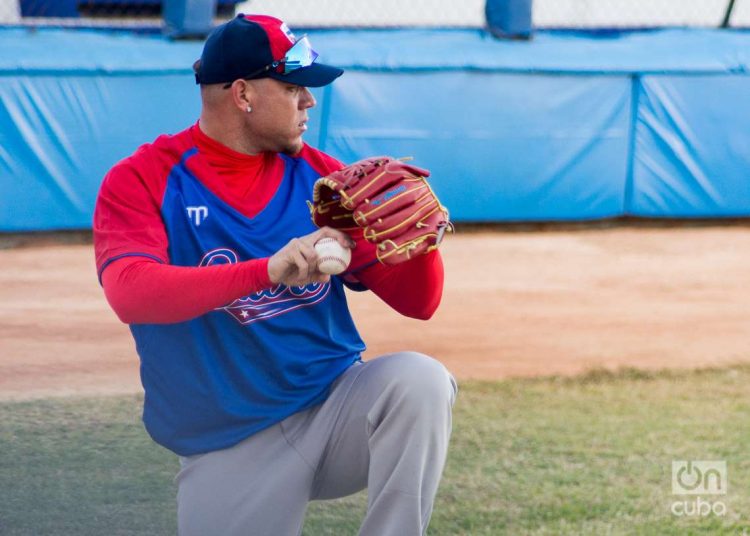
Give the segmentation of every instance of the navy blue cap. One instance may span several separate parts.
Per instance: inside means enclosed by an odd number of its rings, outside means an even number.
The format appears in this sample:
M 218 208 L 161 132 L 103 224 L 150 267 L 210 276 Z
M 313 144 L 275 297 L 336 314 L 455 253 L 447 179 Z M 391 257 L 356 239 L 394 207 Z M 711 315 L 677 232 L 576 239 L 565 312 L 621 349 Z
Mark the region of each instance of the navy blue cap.
M 277 68 L 264 69 L 284 57 L 295 42 L 295 37 L 283 21 L 270 16 L 239 14 L 232 20 L 215 28 L 209 35 L 204 45 L 200 61 L 195 63 L 195 76 L 197 84 L 207 84 L 230 83 L 238 79 L 246 78 L 255 73 L 254 78 L 268 77 L 293 84 L 309 87 L 317 87 L 324 86 L 332 82 L 343 73 L 342 69 L 316 62 L 283 75 L 283 63 Z

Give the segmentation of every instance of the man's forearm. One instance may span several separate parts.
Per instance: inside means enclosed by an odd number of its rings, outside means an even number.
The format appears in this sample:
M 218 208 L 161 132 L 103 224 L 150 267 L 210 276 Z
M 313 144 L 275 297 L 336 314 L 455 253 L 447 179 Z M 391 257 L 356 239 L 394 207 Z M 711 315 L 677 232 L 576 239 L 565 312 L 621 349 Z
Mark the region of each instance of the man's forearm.
M 404 315 L 410 317 L 425 320 L 429 319 L 437 309 L 441 301 L 444 281 L 444 269 L 440 253 L 436 250 L 426 255 L 422 255 L 401 264 L 393 266 L 388 266 L 376 263 L 356 273 L 357 279 L 371 290 L 395 310 Z
M 186 267 L 163 264 L 141 257 L 125 257 L 114 262 L 105 269 L 102 275 L 102 283 L 108 302 L 122 322 L 130 324 L 166 324 L 190 320 L 241 297 L 273 286 L 267 272 L 268 259 L 261 259 L 232 264 L 227 264 L 202 267 Z

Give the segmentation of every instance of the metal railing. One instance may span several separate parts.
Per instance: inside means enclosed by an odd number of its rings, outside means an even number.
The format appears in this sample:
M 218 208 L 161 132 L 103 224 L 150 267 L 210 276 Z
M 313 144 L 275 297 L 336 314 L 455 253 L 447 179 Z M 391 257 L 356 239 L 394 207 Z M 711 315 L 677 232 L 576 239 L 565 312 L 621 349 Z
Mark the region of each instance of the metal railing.
M 611 28 L 679 26 L 702 27 L 750 27 L 750 0 L 533 0 L 533 23 L 537 28 Z M 272 14 L 295 26 L 332 27 L 347 26 L 384 26 L 481 27 L 485 25 L 484 0 L 412 0 L 408 2 L 401 0 L 251 0 L 236 5 L 238 12 Z M 160 0 L 0 0 L 0 25 L 119 27 L 159 28 L 163 25 Z M 217 20 L 224 20 L 235 14 L 235 1 L 219 0 Z

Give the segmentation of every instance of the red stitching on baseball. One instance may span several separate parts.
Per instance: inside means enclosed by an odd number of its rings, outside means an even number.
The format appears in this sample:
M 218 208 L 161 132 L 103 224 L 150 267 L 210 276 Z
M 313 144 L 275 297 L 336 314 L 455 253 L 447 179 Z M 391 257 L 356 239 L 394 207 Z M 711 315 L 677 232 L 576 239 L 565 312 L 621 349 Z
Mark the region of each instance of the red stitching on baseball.
M 331 256 L 327 256 L 325 257 L 320 257 L 319 260 L 319 264 L 327 260 L 331 260 L 339 262 L 345 269 L 349 265 L 340 257 Z

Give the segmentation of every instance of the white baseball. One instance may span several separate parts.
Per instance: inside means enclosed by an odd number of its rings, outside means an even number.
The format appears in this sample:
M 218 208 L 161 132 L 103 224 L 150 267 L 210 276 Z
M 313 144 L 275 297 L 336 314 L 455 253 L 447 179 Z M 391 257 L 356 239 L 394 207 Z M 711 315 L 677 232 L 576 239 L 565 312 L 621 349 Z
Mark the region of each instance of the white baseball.
M 314 247 L 319 257 L 318 268 L 320 272 L 327 274 L 334 275 L 342 273 L 348 266 L 351 260 L 351 253 L 350 249 L 343 247 L 335 238 L 323 238 L 315 243 Z

